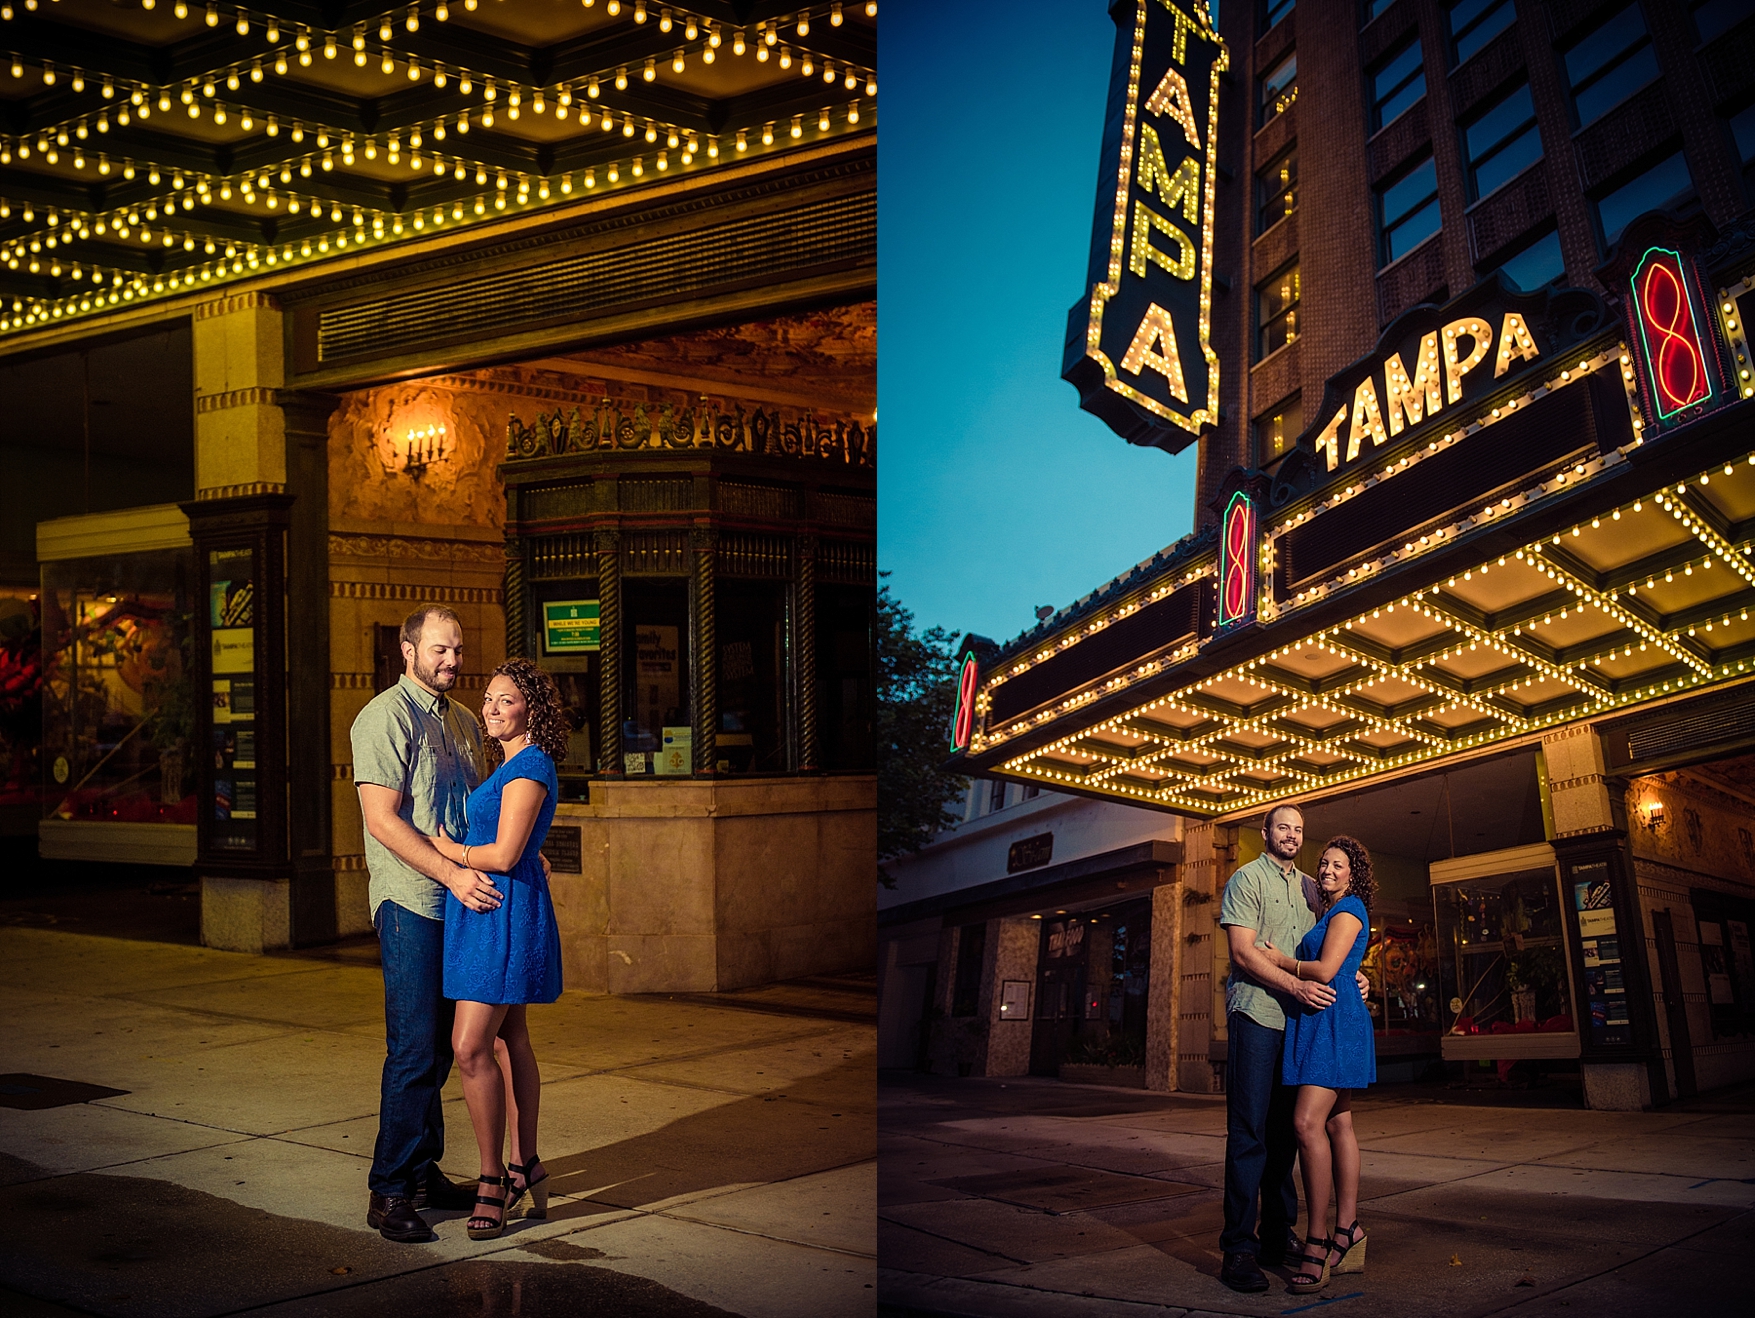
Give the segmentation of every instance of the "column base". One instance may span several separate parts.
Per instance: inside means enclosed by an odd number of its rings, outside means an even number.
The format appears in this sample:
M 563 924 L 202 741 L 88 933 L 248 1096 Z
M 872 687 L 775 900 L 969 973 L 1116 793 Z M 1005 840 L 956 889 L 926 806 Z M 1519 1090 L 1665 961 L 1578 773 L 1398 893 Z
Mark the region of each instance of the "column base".
M 201 942 L 214 949 L 258 954 L 291 947 L 291 884 L 285 880 L 209 876 L 202 876 L 201 913 Z
M 1586 1063 L 1581 1064 L 1583 1094 L 1586 1107 L 1593 1110 L 1618 1111 L 1646 1111 L 1652 1107 L 1649 1070 L 1644 1063 Z

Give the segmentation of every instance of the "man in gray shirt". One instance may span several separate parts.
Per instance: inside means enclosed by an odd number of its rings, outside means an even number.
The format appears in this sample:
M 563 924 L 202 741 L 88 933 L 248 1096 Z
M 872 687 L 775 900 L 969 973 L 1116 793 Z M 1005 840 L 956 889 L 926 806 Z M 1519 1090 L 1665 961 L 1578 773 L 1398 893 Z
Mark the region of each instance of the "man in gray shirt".
M 473 1205 L 474 1188 L 454 1185 L 437 1168 L 445 1146 L 440 1092 L 450 1070 L 453 1004 L 442 997 L 445 889 L 474 911 L 493 910 L 502 898 L 488 876 L 445 860 L 426 840 L 442 829 L 453 838 L 464 837 L 466 796 L 481 780 L 483 761 L 479 726 L 473 714 L 445 694 L 457 683 L 463 646 L 461 623 L 449 609 L 429 605 L 410 614 L 400 630 L 405 673 L 364 707 L 351 728 L 354 775 L 362 808 L 373 922 L 380 939 L 385 988 L 387 1053 L 382 1077 L 380 1123 L 369 1180 L 368 1223 L 389 1240 L 411 1242 L 434 1238 L 419 1208 L 462 1209 Z
M 1335 990 L 1329 985 L 1299 979 L 1277 968 L 1259 950 L 1262 943 L 1290 952 L 1316 924 L 1321 898 L 1314 879 L 1298 870 L 1297 859 L 1304 841 L 1304 819 L 1296 805 L 1273 806 L 1263 823 L 1264 854 L 1236 870 L 1224 889 L 1219 920 L 1226 933 L 1232 969 L 1227 984 L 1227 1134 L 1221 1280 L 1235 1291 L 1253 1292 L 1269 1287 L 1260 1265 L 1276 1266 L 1300 1246 L 1294 1234 L 1299 1203 L 1292 1175 L 1297 1149 L 1292 1117 L 1296 1088 L 1280 1083 L 1286 1009 L 1297 1004 L 1319 1010 L 1335 1002 Z M 1361 974 L 1356 982 L 1363 996 L 1369 983 Z M 1258 1198 L 1262 1235 L 1256 1235 Z

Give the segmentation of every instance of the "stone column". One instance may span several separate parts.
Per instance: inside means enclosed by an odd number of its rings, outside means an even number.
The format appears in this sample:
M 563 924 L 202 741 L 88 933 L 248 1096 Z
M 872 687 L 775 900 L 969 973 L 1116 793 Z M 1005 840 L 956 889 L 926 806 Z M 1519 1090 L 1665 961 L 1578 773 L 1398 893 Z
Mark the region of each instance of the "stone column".
M 1567 955 L 1576 982 L 1581 965 L 1575 948 L 1576 916 L 1572 911 L 1572 868 L 1606 863 L 1611 887 L 1633 1045 L 1592 1055 L 1588 1024 L 1589 1000 L 1573 1002 L 1574 1018 L 1581 1026 L 1581 1070 L 1586 1106 L 1606 1110 L 1642 1110 L 1669 1098 L 1659 1018 L 1653 999 L 1652 970 L 1643 905 L 1638 897 L 1633 857 L 1627 833 L 1625 783 L 1607 774 L 1601 739 L 1592 725 L 1578 724 L 1558 729 L 1544 737 L 1541 751 L 1548 784 L 1555 849 L 1559 860 L 1561 893 L 1568 913 Z
M 202 583 L 249 574 L 249 589 L 231 599 L 226 654 L 215 658 L 211 614 L 203 607 L 197 617 L 197 743 L 201 748 L 202 810 L 195 872 L 202 884 L 202 937 L 207 946 L 251 952 L 333 939 L 336 919 L 329 824 L 327 422 L 334 398 L 284 392 L 284 315 L 270 296 L 258 292 L 223 297 L 197 307 L 193 321 L 196 498 L 187 505 Z M 248 717 L 233 719 L 221 732 L 230 751 L 216 742 L 210 684 L 217 679 L 253 696 Z M 230 785 L 232 821 L 218 819 L 216 778 Z
M 1146 1086 L 1149 1090 L 1170 1091 L 1180 1088 L 1178 1061 L 1181 1050 L 1180 974 L 1183 958 L 1183 890 L 1181 884 L 1173 881 L 1153 887 L 1153 897 L 1147 1011 Z
M 1223 982 L 1230 969 L 1225 943 L 1215 926 L 1219 900 L 1235 854 L 1235 829 L 1222 829 L 1208 821 L 1186 824 L 1183 834 L 1184 849 L 1180 889 L 1182 944 L 1178 953 L 1177 996 L 1178 1018 L 1176 1089 L 1190 1092 L 1209 1093 L 1223 1091 L 1222 1069 L 1214 1064 L 1215 1055 L 1222 1060 L 1228 1040 L 1225 1015 Z
M 988 1023 L 987 1057 L 983 1074 L 990 1076 L 1019 1076 L 1029 1074 L 1033 1020 L 1036 1013 L 1037 968 L 1041 941 L 1041 922 L 1024 917 L 1009 917 L 989 921 L 988 972 L 984 979 L 980 1018 Z M 1006 981 L 1023 981 L 1029 985 L 1027 1009 L 1019 1018 L 1002 1017 L 1003 987 Z
M 693 528 L 694 570 L 694 687 L 694 770 L 698 775 L 713 776 L 717 771 L 716 741 L 717 721 L 717 661 L 715 587 L 717 533 L 711 526 L 697 526 Z
M 624 773 L 621 745 L 621 707 L 622 676 L 620 654 L 621 626 L 619 590 L 620 585 L 619 532 L 614 529 L 600 529 L 595 532 L 594 545 L 597 557 L 599 586 L 600 672 L 599 774 L 619 779 Z
M 809 773 L 819 771 L 817 715 L 817 673 L 815 599 L 816 556 L 818 540 L 813 533 L 798 536 L 794 623 L 794 688 L 797 692 L 798 770 Z

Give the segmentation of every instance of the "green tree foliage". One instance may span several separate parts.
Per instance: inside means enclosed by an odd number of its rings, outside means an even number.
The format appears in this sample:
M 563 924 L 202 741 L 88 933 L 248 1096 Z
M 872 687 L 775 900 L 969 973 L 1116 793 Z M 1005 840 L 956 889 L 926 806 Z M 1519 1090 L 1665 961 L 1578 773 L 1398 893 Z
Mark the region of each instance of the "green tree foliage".
M 954 637 L 938 626 L 916 633 L 913 615 L 892 594 L 886 583 L 878 591 L 878 679 L 876 723 L 879 879 L 887 886 L 893 886 L 882 864 L 923 847 L 938 831 L 957 821 L 946 805 L 966 789 L 966 779 L 940 768 L 949 753 L 949 727 L 954 704 L 958 661 Z

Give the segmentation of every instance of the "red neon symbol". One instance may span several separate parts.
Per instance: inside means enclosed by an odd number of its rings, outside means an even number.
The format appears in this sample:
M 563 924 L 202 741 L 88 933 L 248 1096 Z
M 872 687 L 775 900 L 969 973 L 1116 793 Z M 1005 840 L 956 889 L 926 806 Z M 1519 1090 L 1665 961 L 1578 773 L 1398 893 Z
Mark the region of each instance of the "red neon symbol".
M 1255 535 L 1253 504 L 1240 491 L 1232 499 L 1227 508 L 1224 522 L 1220 578 L 1220 626 L 1228 625 L 1244 618 L 1253 612 L 1253 558 Z
M 1711 396 L 1712 392 L 1700 332 L 1678 253 L 1656 248 L 1648 250 L 1634 281 L 1642 348 L 1660 419 Z
M 965 655 L 959 679 L 957 703 L 952 732 L 952 749 L 961 750 L 968 746 L 972 731 L 976 690 L 978 678 L 978 666 L 974 653 L 970 652 Z

